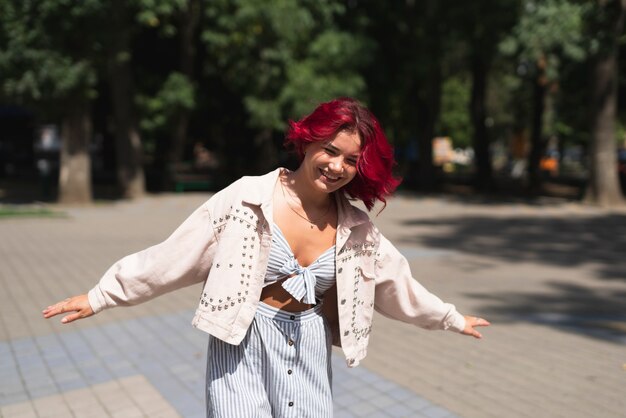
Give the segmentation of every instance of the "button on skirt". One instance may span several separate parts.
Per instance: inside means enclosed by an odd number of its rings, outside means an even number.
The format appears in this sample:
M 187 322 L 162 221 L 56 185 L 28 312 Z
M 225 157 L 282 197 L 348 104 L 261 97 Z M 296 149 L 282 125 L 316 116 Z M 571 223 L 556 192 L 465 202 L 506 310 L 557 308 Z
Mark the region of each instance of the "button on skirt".
M 331 333 L 327 322 L 321 312 L 321 303 L 307 311 L 295 313 L 279 310 L 260 301 L 256 315 L 242 342 L 238 345 L 231 345 L 211 336 L 209 342 L 207 368 L 207 417 L 225 418 L 238 417 L 332 417 L 331 368 Z

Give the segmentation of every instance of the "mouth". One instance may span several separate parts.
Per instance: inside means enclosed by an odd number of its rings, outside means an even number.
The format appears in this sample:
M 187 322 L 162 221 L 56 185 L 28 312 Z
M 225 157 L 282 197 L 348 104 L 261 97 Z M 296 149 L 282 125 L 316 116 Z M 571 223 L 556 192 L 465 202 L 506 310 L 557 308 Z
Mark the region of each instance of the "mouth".
M 339 181 L 343 178 L 340 176 L 334 175 L 322 169 L 319 170 L 322 176 L 326 181 L 330 183 L 334 183 Z

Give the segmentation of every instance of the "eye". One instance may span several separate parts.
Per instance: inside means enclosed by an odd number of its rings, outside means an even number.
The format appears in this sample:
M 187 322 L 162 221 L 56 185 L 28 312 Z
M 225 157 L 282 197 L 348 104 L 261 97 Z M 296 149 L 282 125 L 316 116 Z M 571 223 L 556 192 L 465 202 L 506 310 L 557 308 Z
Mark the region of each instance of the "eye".
M 354 166 L 356 166 L 357 162 L 357 160 L 355 159 L 347 159 L 346 161 L 349 165 Z
M 327 147 L 323 149 L 325 150 L 325 152 L 330 155 L 336 155 L 337 152 L 333 148 Z

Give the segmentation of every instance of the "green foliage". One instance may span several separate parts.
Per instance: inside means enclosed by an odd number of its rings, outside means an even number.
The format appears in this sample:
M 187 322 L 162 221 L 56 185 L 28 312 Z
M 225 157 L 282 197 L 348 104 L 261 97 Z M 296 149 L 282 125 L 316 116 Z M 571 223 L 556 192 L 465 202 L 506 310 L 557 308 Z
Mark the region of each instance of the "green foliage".
M 296 118 L 311 111 L 317 103 L 341 96 L 360 97 L 366 88 L 363 78 L 355 72 L 355 68 L 361 68 L 369 62 L 369 56 L 368 52 L 372 47 L 371 42 L 361 37 L 334 30 L 329 30 L 320 34 L 309 46 L 309 53 L 307 57 L 287 67 L 286 83 L 280 91 L 279 101 L 287 106 L 289 110 L 288 118 Z M 275 128 L 282 129 L 284 121 Z
M 189 121 L 188 136 L 205 140 L 229 158 L 241 158 L 241 166 L 248 166 L 245 157 L 226 155 L 259 132 L 264 139 L 275 140 L 287 121 L 308 113 L 318 102 L 345 95 L 367 100 L 397 145 L 432 135 L 433 123 L 435 134 L 450 136 L 456 146 L 469 146 L 472 132 L 469 110 L 472 72 L 488 71 L 487 114 L 491 121 L 488 138 L 506 139 L 510 132 L 528 126 L 533 105 L 533 90 L 528 83 L 541 80 L 549 95 L 544 121 L 549 125 L 544 132 L 565 142 L 580 143 L 588 141 L 588 58 L 611 48 L 608 20 L 616 16 L 618 1 L 588 2 L 581 0 L 480 0 L 464 3 L 431 0 L 395 2 L 320 0 L 215 0 L 191 4 L 191 0 L 134 0 L 117 2 L 97 0 L 0 0 L 0 97 L 3 101 L 24 103 L 40 111 L 39 117 L 61 116 L 69 100 L 89 101 L 110 91 L 110 48 L 121 38 L 130 40 L 128 49 L 123 48 L 116 58 L 132 63 L 136 101 L 141 129 L 157 153 L 163 151 L 181 119 Z M 201 63 L 182 65 L 179 48 L 185 22 L 201 10 L 200 35 L 192 49 Z M 98 100 L 95 108 L 109 110 L 107 100 Z M 201 69 L 191 80 L 181 74 Z M 259 157 L 254 147 L 249 147 L 251 158 Z M 106 118 L 98 118 L 100 126 L 107 124 Z M 623 125 L 617 131 L 623 137 Z
M 95 87 L 98 77 L 95 63 L 92 58 L 98 51 L 100 45 L 93 41 L 89 27 L 96 28 L 102 14 L 100 2 L 93 0 L 80 2 L 74 5 L 58 0 L 43 0 L 36 2 L 3 1 L 0 17 L 0 37 L 5 45 L 0 50 L 0 73 L 4 74 L 0 86 L 2 94 L 17 101 L 31 103 L 54 109 L 59 101 L 74 99 L 90 100 L 96 95 Z M 84 36 L 74 35 L 85 32 Z
M 164 130 L 177 114 L 183 109 L 191 110 L 195 107 L 194 86 L 185 75 L 177 72 L 171 72 L 157 93 L 153 95 L 139 94 L 137 97 L 137 104 L 143 117 L 140 122 L 140 127 L 145 131 L 149 133 L 154 133 L 158 131 Z
M 526 122 L 529 117 L 530 108 L 532 101 L 532 90 L 527 88 L 522 79 L 516 75 L 506 71 L 503 67 L 505 64 L 499 61 L 489 81 L 490 87 L 487 100 L 488 113 L 493 117 L 495 123 L 494 128 L 503 132 L 510 129 L 517 129 L 522 127 Z
M 255 129 L 284 130 L 286 119 L 298 117 L 310 110 L 318 102 L 340 95 L 363 96 L 366 84 L 357 71 L 367 62 L 368 50 L 372 44 L 364 39 L 339 30 L 334 22 L 336 16 L 344 12 L 344 8 L 338 1 L 278 0 L 272 3 L 270 8 L 264 0 L 222 0 L 209 3 L 205 11 L 209 22 L 202 34 L 202 40 L 209 54 L 206 71 L 219 77 L 228 86 L 241 94 L 243 104 L 249 115 L 249 125 Z
M 590 55 L 595 56 L 602 54 L 610 54 L 616 42 L 623 44 L 626 40 L 626 34 L 622 31 L 621 35 L 615 36 L 615 21 L 620 15 L 620 9 L 624 3 L 620 0 L 599 0 L 587 3 L 585 8 L 584 19 L 586 26 L 586 38 L 589 45 L 588 48 Z
M 281 129 L 284 125 L 284 121 L 281 114 L 280 103 L 274 100 L 266 100 L 252 96 L 247 96 L 243 98 L 245 107 L 250 115 L 249 124 L 254 127 L 257 127 L 261 129 L 268 127 L 277 129 Z
M 0 50 L 0 72 L 3 76 L 0 87 L 0 91 L 6 96 L 24 102 L 49 103 L 49 107 L 55 107 L 54 103 L 72 98 L 93 99 L 97 93 L 95 88 L 98 80 L 105 77 L 103 60 L 104 50 L 109 39 L 105 18 L 110 12 L 110 3 L 100 0 L 83 0 L 76 2 L 59 0 L 19 1 L 2 0 L 0 4 L 0 36 L 3 46 Z M 186 5 L 186 0 L 135 0 L 126 6 L 135 14 L 137 22 L 150 27 L 167 25 L 167 19 L 181 10 Z M 171 27 L 162 30 L 172 32 Z
M 187 6 L 188 0 L 135 0 L 130 2 L 128 7 L 132 8 L 135 12 L 135 19 L 140 25 L 152 28 L 158 28 L 163 35 L 168 36 L 172 36 L 176 34 L 177 30 L 173 17 L 177 16 Z
M 500 45 L 500 49 L 503 54 L 511 56 L 516 55 L 521 61 L 545 66 L 545 73 L 549 80 L 553 81 L 558 79 L 560 66 L 563 59 L 567 59 L 578 62 L 583 60 L 586 56 L 585 41 L 583 30 L 583 17 L 587 7 L 586 3 L 581 4 L 566 0 L 525 0 L 522 15 L 515 27 L 511 31 L 510 35 L 504 39 Z
M 441 112 L 437 134 L 441 136 L 449 136 L 455 147 L 467 147 L 471 145 L 472 126 L 468 110 L 470 99 L 470 82 L 466 79 L 458 76 L 449 78 L 443 83 L 442 90 L 442 95 Z

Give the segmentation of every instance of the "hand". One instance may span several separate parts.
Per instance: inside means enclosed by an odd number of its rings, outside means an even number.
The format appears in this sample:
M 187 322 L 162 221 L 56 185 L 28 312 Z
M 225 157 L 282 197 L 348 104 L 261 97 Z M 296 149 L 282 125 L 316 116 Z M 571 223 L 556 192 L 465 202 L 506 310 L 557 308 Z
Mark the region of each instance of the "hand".
M 59 314 L 73 312 L 73 313 L 62 318 L 61 323 L 69 323 L 79 319 L 85 318 L 94 315 L 94 313 L 89 303 L 87 295 L 83 295 L 75 296 L 64 300 L 53 305 L 49 306 L 42 311 L 44 318 L 49 318 Z
M 487 320 L 478 317 L 472 316 L 465 316 L 466 324 L 462 334 L 472 336 L 479 339 L 482 338 L 482 334 L 475 329 L 475 327 L 482 326 L 488 326 L 491 324 Z

